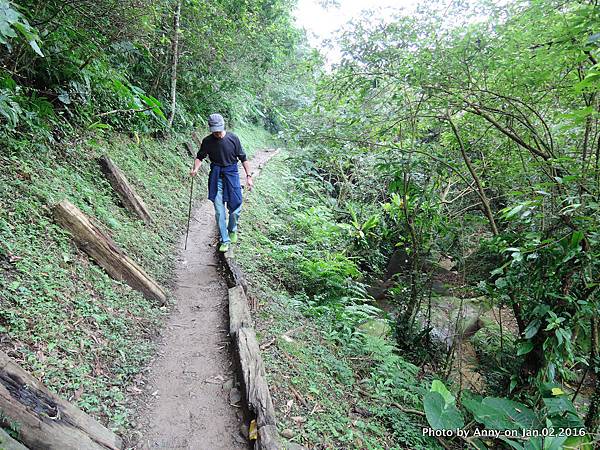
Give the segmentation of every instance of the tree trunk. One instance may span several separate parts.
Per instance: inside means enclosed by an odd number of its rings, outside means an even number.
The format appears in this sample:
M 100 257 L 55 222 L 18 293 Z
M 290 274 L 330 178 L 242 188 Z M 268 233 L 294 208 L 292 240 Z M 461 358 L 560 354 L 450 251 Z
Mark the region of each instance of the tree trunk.
M 76 407 L 53 394 L 3 352 L 0 351 L 0 409 L 3 413 L 0 417 L 0 423 L 5 426 L 15 422 L 19 424 L 19 439 L 28 447 L 32 449 L 65 450 L 113 450 L 121 448 L 122 443 L 119 437 Z
M 171 128 L 174 120 L 176 104 L 177 67 L 178 65 L 179 39 L 179 28 L 181 8 L 181 1 L 178 0 L 176 6 L 173 23 L 172 52 L 171 81 L 171 108 L 168 123 L 169 128 Z
M 476 185 L 478 194 L 482 203 L 486 217 L 487 217 L 491 229 L 494 235 L 498 235 L 499 233 L 491 209 L 489 200 L 486 195 L 481 182 L 475 170 L 469 157 L 466 152 L 464 145 L 457 128 L 449 115 L 447 119 L 458 142 L 463 159 Z

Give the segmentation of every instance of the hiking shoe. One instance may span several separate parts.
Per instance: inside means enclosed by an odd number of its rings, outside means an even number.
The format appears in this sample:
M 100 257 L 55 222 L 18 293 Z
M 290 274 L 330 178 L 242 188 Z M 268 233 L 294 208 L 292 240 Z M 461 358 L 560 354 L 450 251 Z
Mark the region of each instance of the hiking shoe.
M 220 248 L 219 246 L 219 251 L 224 253 L 228 251 L 230 246 L 229 243 L 221 243 Z
M 236 231 L 231 231 L 230 233 L 229 231 L 230 242 L 233 244 L 237 243 L 238 239 L 238 235 Z

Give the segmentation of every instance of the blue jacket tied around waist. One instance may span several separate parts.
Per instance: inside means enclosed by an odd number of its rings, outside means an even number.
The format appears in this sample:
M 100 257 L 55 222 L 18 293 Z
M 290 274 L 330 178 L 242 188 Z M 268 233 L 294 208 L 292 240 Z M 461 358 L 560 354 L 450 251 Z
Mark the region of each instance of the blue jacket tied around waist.
M 218 181 L 220 177 L 222 180 L 223 198 L 223 202 L 226 203 L 230 214 L 242 205 L 242 195 L 238 169 L 237 163 L 226 166 L 222 166 L 212 163 L 208 183 L 208 198 L 214 202 L 218 191 Z

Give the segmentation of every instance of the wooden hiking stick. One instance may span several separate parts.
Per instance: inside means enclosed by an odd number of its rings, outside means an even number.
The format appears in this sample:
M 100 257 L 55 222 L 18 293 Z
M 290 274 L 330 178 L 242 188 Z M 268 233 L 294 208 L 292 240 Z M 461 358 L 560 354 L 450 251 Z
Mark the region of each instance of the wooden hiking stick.
M 187 228 L 184 249 L 185 251 L 187 248 L 187 244 L 189 232 L 190 223 L 191 217 L 192 201 L 193 197 L 194 177 L 191 177 L 191 184 L 190 195 L 189 206 L 188 215 Z

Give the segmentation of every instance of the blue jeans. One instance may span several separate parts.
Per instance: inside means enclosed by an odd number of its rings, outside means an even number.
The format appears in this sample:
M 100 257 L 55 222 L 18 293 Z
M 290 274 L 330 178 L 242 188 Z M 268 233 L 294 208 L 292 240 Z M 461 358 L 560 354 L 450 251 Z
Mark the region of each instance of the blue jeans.
M 214 202 L 215 216 L 221 238 L 222 243 L 230 243 L 229 232 L 237 232 L 237 222 L 238 222 L 242 207 L 241 205 L 229 215 L 229 224 L 226 223 L 226 209 L 223 200 L 223 186 L 222 181 L 220 178 L 217 183 L 218 188 L 216 197 Z

